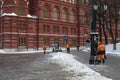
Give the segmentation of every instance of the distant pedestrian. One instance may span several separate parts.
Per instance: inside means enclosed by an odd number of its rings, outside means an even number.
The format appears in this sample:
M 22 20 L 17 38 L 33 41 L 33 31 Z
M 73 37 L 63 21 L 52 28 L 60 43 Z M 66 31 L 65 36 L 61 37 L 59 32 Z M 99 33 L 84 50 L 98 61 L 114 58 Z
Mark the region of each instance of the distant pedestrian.
M 98 47 L 98 58 L 99 62 L 101 62 L 105 63 L 105 45 L 101 42 L 99 42 Z
M 78 43 L 77 46 L 77 50 L 79 50 L 80 45 Z
M 43 53 L 46 54 L 46 47 L 47 46 L 43 45 Z
M 70 44 L 67 44 L 66 46 L 67 50 L 68 51 L 66 52 L 70 54 Z

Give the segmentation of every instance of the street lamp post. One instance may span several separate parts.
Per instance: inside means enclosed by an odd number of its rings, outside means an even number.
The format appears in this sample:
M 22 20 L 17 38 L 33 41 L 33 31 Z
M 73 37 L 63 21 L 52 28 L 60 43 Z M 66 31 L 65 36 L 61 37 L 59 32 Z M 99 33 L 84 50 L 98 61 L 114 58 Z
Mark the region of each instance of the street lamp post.
M 79 5 L 80 1 L 81 0 L 77 0 L 76 8 L 77 12 L 77 50 L 79 50 L 80 40 L 80 17 L 79 12 L 80 14 L 79 7 L 80 3 Z
M 95 1 L 96 0 L 93 0 L 91 1 L 92 5 L 92 21 L 91 25 L 92 23 L 91 27 L 91 31 L 90 36 L 91 34 L 91 40 L 90 38 L 91 42 L 91 49 L 89 63 L 92 64 L 97 64 L 98 60 L 97 59 L 97 54 L 98 40 L 98 32 L 96 30 L 96 12 L 98 8 L 98 6 Z M 103 5 L 104 11 L 108 10 L 107 9 L 107 5 Z M 100 34 L 102 34 L 101 32 Z M 100 13 L 101 13 L 101 12 L 100 11 Z
M 90 37 L 91 45 L 91 50 L 90 55 L 89 64 L 96 64 L 97 58 L 97 51 L 98 37 L 98 32 L 96 32 L 96 11 L 98 7 L 95 2 L 95 0 L 92 0 L 92 16 L 91 29 L 91 34 L 90 32 L 91 38 Z

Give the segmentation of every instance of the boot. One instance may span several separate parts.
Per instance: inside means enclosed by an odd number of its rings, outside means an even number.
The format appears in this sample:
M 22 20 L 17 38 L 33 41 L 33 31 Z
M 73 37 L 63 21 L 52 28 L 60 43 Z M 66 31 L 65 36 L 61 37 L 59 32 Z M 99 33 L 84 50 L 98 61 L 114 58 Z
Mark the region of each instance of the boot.
M 105 63 L 105 60 L 103 58 L 103 63 Z

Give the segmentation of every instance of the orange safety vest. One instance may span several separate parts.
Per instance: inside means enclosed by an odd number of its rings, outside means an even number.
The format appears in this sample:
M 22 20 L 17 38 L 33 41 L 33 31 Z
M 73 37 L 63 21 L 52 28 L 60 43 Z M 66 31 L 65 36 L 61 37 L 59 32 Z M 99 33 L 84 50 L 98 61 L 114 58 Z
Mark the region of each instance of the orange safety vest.
M 68 43 L 66 47 L 69 48 L 70 48 L 70 45 Z
M 98 47 L 98 59 L 100 60 L 105 58 L 105 46 L 103 44 L 99 44 Z
M 100 51 L 105 50 L 105 46 L 103 44 L 99 44 L 101 45 L 98 45 L 98 51 Z

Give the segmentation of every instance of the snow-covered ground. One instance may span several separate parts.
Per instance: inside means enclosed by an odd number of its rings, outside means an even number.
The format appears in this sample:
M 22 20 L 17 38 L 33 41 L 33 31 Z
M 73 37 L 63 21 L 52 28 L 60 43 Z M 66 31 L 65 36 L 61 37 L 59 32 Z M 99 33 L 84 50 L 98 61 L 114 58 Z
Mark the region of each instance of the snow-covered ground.
M 111 54 L 115 55 L 120 56 L 120 43 L 117 43 L 116 46 L 116 50 L 113 50 L 113 44 L 110 44 L 106 45 L 106 52 L 107 54 Z
M 71 54 L 67 54 L 63 52 L 60 52 L 56 53 L 49 54 L 52 55 L 52 59 L 57 63 L 65 67 L 65 70 L 67 70 L 72 73 L 73 73 L 73 77 L 71 78 L 70 79 L 71 80 L 113 80 L 108 78 L 107 78 L 103 76 L 97 72 L 96 72 L 93 70 L 89 68 L 85 65 L 81 63 L 74 59 L 74 56 Z M 111 54 L 115 55 L 120 56 L 120 43 L 118 43 L 117 46 L 117 50 L 113 50 L 113 46 L 112 44 L 106 45 L 106 52 L 107 54 Z M 40 51 L 29 51 L 15 52 L 6 52 L 2 50 L 0 50 L 0 54 L 20 54 L 38 52 L 42 52 L 42 50 Z M 89 49 L 84 48 L 83 50 L 85 51 L 89 51 Z M 51 51 L 51 49 L 47 50 L 50 51 Z M 69 78 L 68 76 L 68 79 L 65 80 L 69 80 Z

